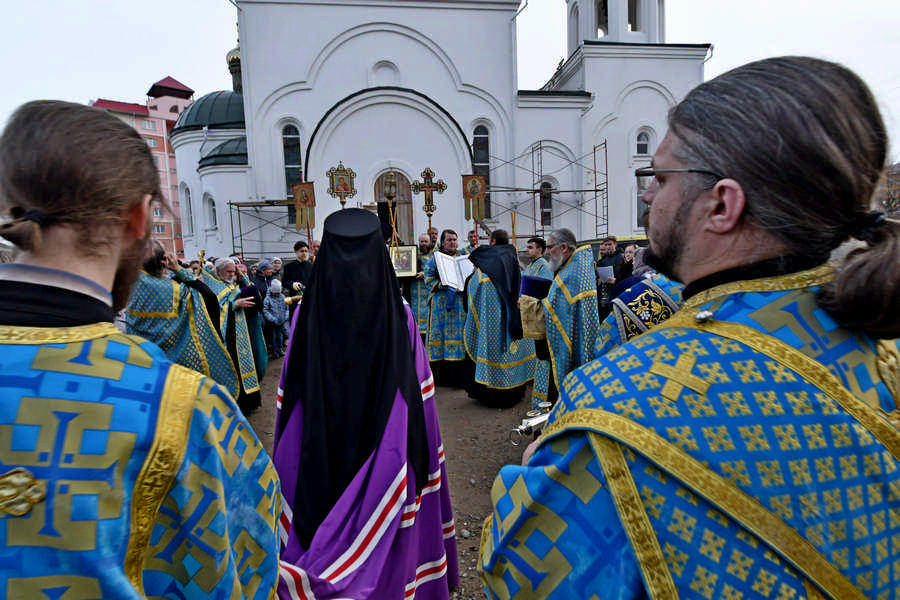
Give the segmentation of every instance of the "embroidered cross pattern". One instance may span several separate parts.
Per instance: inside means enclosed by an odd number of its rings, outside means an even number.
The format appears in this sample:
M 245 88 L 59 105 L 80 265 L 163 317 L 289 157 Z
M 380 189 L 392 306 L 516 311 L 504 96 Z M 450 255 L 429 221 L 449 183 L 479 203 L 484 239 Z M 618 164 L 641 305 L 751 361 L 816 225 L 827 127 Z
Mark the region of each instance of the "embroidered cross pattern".
M 682 354 L 674 366 L 659 362 L 655 362 L 651 367 L 650 372 L 667 379 L 660 393 L 663 397 L 673 402 L 677 400 L 682 391 L 686 387 L 704 396 L 709 388 L 710 383 L 698 376 L 690 374 L 696 362 L 696 357 L 689 354 Z

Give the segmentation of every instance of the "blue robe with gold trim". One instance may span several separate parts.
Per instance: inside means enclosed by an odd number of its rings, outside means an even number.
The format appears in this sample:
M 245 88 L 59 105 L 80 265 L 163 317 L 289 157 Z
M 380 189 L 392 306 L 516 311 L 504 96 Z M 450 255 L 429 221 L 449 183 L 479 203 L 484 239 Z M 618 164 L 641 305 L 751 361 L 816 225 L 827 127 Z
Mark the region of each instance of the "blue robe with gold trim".
M 203 282 L 217 295 L 221 308 L 219 328 L 224 339 L 230 325 L 234 327 L 237 357 L 233 357 L 244 391 L 249 394 L 259 391 L 260 383 L 267 366 L 268 356 L 262 330 L 261 318 L 259 314 L 263 306 L 258 306 L 258 310 L 245 310 L 235 306 L 234 302 L 240 297 L 241 287 L 249 286 L 249 281 L 240 274 L 240 286 L 223 282 L 211 269 L 203 269 L 202 274 Z
M 532 392 L 532 408 L 536 409 L 541 402 L 547 401 L 550 372 L 550 362 L 536 358 L 535 365 L 534 382 Z M 545 258 L 541 257 L 534 261 L 525 269 L 524 274 L 533 277 L 537 277 L 552 280 L 554 276 L 548 262 Z
M 126 313 L 126 333 L 140 336 L 158 345 L 173 362 L 205 374 L 224 387 L 235 399 L 238 395 L 239 389 L 235 369 L 224 342 L 218 331 L 218 325 L 212 322 L 199 292 L 167 277 L 153 277 L 142 270 L 129 298 Z
M 536 452 L 526 467 L 503 467 L 491 490 L 494 509 L 483 530 L 480 569 L 491 598 L 634 598 L 894 598 L 900 581 L 900 430 L 884 414 L 897 415 L 899 346 L 896 341 L 880 341 L 840 328 L 815 302 L 816 287 L 833 277 L 828 266 L 797 274 L 723 285 L 693 296 L 674 318 L 569 374 Z
M 423 278 L 412 280 L 410 287 L 410 305 L 417 323 L 418 327 L 421 332 L 426 332 L 428 323 L 429 309 L 428 301 L 429 297 L 429 291 Z M 431 260 L 430 253 L 420 257 L 420 271 L 424 273 L 425 265 Z
M 601 322 L 594 356 L 599 357 L 618 346 L 643 333 L 673 316 L 681 305 L 683 284 L 670 279 L 658 273 L 640 280 L 613 299 L 611 313 Z
M 542 302 L 546 321 L 547 341 L 551 355 L 551 373 L 558 390 L 563 379 L 569 372 L 593 359 L 599 324 L 596 285 L 593 264 L 593 255 L 590 246 L 583 246 L 578 248 L 556 274 L 548 295 Z
M 509 336 L 508 327 L 504 327 L 500 317 L 504 309 L 496 289 L 488 276 L 478 268 L 468 280 L 467 291 L 469 306 L 465 324 L 465 343 L 466 351 L 475 364 L 474 380 L 478 383 L 493 389 L 510 389 L 524 385 L 533 378 L 535 355 L 533 340 L 526 338 L 515 340 Z
M 69 328 L 0 327 L 0 396 L 0 482 L 3 492 L 0 532 L 0 595 L 6 598 L 110 598 L 139 600 L 148 597 L 203 599 L 271 598 L 277 582 L 278 541 L 276 531 L 280 492 L 277 474 L 265 450 L 227 392 L 208 378 L 172 363 L 154 343 L 120 333 L 110 322 Z
M 462 293 L 454 289 L 441 286 L 434 260 L 430 259 L 425 266 L 424 275 L 425 288 L 429 290 L 429 316 L 427 326 L 426 345 L 430 361 L 459 361 L 465 359 L 466 355 L 463 338 L 466 315 Z

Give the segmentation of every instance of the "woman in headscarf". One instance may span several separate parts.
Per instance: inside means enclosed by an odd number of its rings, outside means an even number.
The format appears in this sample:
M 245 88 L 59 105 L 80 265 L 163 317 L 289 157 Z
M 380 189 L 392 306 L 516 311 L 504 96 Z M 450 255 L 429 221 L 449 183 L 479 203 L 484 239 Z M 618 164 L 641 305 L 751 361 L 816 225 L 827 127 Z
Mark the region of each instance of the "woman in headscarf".
M 304 298 L 297 313 L 283 372 L 274 456 L 283 491 L 281 578 L 278 591 L 282 598 L 370 598 L 392 600 L 407 597 L 446 599 L 458 580 L 455 532 L 434 397 L 434 386 L 428 361 L 412 312 L 404 303 L 382 238 L 378 217 L 365 210 L 347 208 L 326 218 L 322 243 Z

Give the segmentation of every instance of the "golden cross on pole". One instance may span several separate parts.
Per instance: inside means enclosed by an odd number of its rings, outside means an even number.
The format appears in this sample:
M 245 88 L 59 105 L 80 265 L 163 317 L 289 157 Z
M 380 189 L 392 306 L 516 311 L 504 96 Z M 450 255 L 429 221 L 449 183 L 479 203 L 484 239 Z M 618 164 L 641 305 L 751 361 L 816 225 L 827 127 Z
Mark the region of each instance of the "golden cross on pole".
M 416 181 L 411 184 L 411 189 L 414 194 L 424 193 L 425 199 L 425 203 L 423 209 L 428 218 L 428 231 L 432 227 L 431 222 L 432 216 L 436 209 L 434 202 L 433 195 L 435 191 L 442 194 L 447 188 L 446 183 L 442 180 L 433 181 L 435 174 L 431 169 L 426 167 L 421 175 L 424 182 Z

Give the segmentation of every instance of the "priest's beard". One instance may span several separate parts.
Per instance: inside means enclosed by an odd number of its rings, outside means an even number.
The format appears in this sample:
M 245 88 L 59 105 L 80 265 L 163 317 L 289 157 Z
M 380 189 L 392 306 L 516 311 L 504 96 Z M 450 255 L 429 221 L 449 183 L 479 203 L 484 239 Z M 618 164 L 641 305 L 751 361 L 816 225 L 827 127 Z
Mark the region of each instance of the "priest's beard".
M 548 261 L 551 269 L 554 273 L 558 272 L 562 265 L 563 261 L 563 257 L 558 257 L 550 256 Z
M 133 286 L 139 275 L 142 264 L 145 259 L 147 248 L 150 242 L 150 231 L 151 223 L 148 219 L 146 235 L 143 239 L 134 241 L 131 246 L 123 250 L 116 271 L 111 292 L 114 312 L 118 312 L 126 306 Z
M 681 281 L 676 274 L 676 267 L 684 251 L 686 237 L 684 224 L 691 202 L 682 201 L 675 213 L 667 231 L 661 228 L 661 234 L 657 237 L 662 239 L 659 249 L 654 250 L 652 241 L 645 251 L 643 258 L 645 264 L 670 279 Z M 647 231 L 648 237 L 652 239 L 652 224 L 648 223 Z

